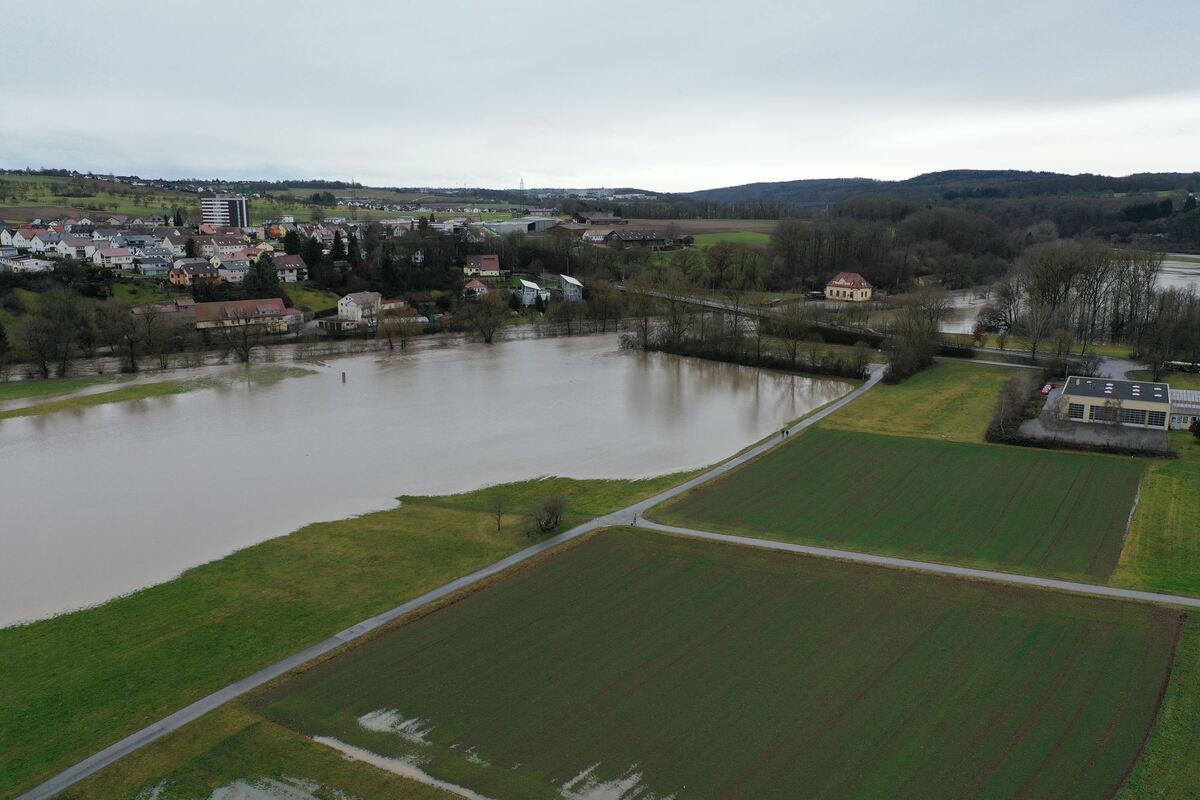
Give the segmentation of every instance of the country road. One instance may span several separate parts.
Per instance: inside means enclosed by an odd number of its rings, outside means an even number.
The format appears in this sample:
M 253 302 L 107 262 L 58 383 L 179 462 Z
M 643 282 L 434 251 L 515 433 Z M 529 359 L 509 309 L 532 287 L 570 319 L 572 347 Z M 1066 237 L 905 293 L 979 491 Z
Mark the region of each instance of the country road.
M 208 695 L 100 751 L 23 794 L 15 800 L 45 800 L 149 744 L 230 701 L 391 622 L 489 578 L 527 560 L 598 529 L 621 525 L 633 525 L 674 535 L 914 571 L 1136 601 L 1200 608 L 1200 599 L 1080 583 L 841 550 L 681 528 L 645 520 L 645 513 L 651 508 L 717 478 L 780 445 L 785 439 L 778 434 L 685 482 L 625 508 L 594 519 L 462 577 L 389 610 L 358 623 L 326 639 Z M 864 384 L 791 426 L 788 435 L 804 430 L 857 399 L 880 382 L 884 369 L 877 364 Z

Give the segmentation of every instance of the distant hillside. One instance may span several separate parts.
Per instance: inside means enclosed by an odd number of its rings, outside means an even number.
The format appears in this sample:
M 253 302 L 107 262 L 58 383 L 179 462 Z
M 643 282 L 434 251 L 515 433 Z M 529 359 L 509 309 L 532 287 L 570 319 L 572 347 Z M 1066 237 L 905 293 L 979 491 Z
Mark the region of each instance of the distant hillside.
M 815 179 L 747 184 L 685 193 L 686 197 L 709 202 L 739 203 L 759 201 L 779 201 L 797 204 L 817 204 L 834 203 L 864 192 L 892 194 L 911 198 L 952 199 L 963 197 L 997 198 L 1100 193 L 1136 193 L 1170 191 L 1195 191 L 1200 188 L 1200 172 L 1184 173 L 1146 173 L 1120 177 L 1087 174 L 1071 175 L 1048 172 L 1008 170 L 950 170 L 924 174 L 900 181 L 888 181 L 858 178 Z

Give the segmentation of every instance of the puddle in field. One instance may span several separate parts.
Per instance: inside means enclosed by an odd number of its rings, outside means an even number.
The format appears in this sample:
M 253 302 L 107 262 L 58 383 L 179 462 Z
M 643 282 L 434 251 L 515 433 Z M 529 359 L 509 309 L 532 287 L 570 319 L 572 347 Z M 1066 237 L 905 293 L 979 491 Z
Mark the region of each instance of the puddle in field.
M 636 764 L 628 768 L 623 776 L 614 780 L 602 781 L 595 778 L 595 772 L 601 764 L 597 763 L 584 770 L 561 786 L 560 793 L 564 800 L 673 800 L 674 794 L 660 798 L 642 784 L 642 773 L 637 771 Z
M 320 800 L 317 792 L 322 789 L 321 784 L 301 778 L 285 777 L 281 780 L 270 778 L 261 778 L 253 781 L 239 780 L 215 790 L 210 796 L 209 800 Z M 351 796 L 339 790 L 333 790 L 331 796 L 340 800 L 357 800 Z
M 363 728 L 370 731 L 394 734 L 407 741 L 416 744 L 429 745 L 428 735 L 433 729 L 432 725 L 417 717 L 407 719 L 396 709 L 380 709 L 363 715 L 357 718 L 358 724 Z
M 407 759 L 398 759 L 380 755 L 371 751 L 353 746 L 331 737 L 316 736 L 314 741 L 336 749 L 352 760 L 360 761 L 408 779 L 439 788 L 470 800 L 490 800 L 492 799 L 461 786 L 437 779 L 425 772 L 412 761 Z

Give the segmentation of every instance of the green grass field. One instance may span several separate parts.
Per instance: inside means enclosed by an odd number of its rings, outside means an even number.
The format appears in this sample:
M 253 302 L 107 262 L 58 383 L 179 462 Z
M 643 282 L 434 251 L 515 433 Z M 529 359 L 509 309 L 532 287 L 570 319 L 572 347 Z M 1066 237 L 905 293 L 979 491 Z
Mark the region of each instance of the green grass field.
M 1180 617 L 1166 609 L 919 575 L 623 530 L 607 532 L 278 684 L 250 704 L 273 721 L 328 742 L 415 763 L 433 776 L 493 797 L 637 797 L 872 798 L 1095 798 L 1112 796 L 1137 758 L 1167 679 Z
M 1020 374 L 1016 369 L 956 362 L 940 362 L 897 385 L 881 384 L 851 405 L 821 423 L 823 427 L 841 430 L 970 442 L 982 442 L 987 425 L 993 415 L 1000 388 L 1007 379 Z
M 325 310 L 336 308 L 340 297 L 336 292 L 315 288 L 301 284 L 286 284 L 283 288 L 294 307 L 301 309 L 308 315 Z
M 652 512 L 654 519 L 682 526 L 1020 572 L 1028 572 L 1101 581 L 1108 579 L 1120 555 L 1125 527 L 1143 469 L 1142 462 L 1127 459 L 843 432 L 816 428 L 713 483 L 698 488 Z
M 728 231 L 715 233 L 703 233 L 695 235 L 694 247 L 704 248 L 720 242 L 729 242 L 764 247 L 770 243 L 771 234 L 757 231 Z
M 1200 595 L 1200 442 L 1188 432 L 1171 433 L 1171 446 L 1180 454 L 1176 460 L 1149 460 L 1138 504 L 1113 582 L 1121 585 L 1163 592 Z
M 558 479 L 522 482 L 449 498 L 405 498 L 401 508 L 336 522 L 315 524 L 188 571 L 177 579 L 89 609 L 22 626 L 0 629 L 0 675 L 4 675 L 4 691 L 0 693 L 0 797 L 10 796 L 215 689 L 225 685 L 352 624 L 495 561 L 530 544 L 526 511 L 551 494 L 562 494 L 567 502 L 564 524 L 574 524 L 592 514 L 605 514 L 684 480 L 686 475 L 670 475 L 639 481 L 577 481 Z M 501 530 L 497 531 L 494 499 L 505 498 Z

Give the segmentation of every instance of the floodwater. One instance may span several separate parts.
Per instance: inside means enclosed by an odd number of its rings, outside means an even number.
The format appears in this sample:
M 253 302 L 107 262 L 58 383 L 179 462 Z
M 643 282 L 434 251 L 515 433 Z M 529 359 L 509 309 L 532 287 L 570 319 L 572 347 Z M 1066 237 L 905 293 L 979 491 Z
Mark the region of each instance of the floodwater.
M 668 355 L 620 351 L 616 335 L 500 342 L 490 346 L 449 341 L 395 355 L 377 353 L 333 360 L 311 375 L 268 384 L 240 383 L 173 396 L 0 422 L 0 501 L 5 517 L 0 536 L 0 627 L 96 603 L 171 578 L 183 570 L 315 521 L 337 519 L 394 506 L 396 495 L 449 493 L 552 474 L 579 478 L 642 477 L 696 468 L 718 461 L 850 389 L 844 382 L 799 377 Z
M 972 334 L 978 313 L 988 302 L 986 286 L 977 288 L 950 291 L 951 306 L 940 326 L 943 332 Z M 1161 289 L 1172 288 L 1185 289 L 1190 286 L 1200 292 L 1200 262 L 1184 260 L 1172 254 L 1166 254 L 1156 285 Z

